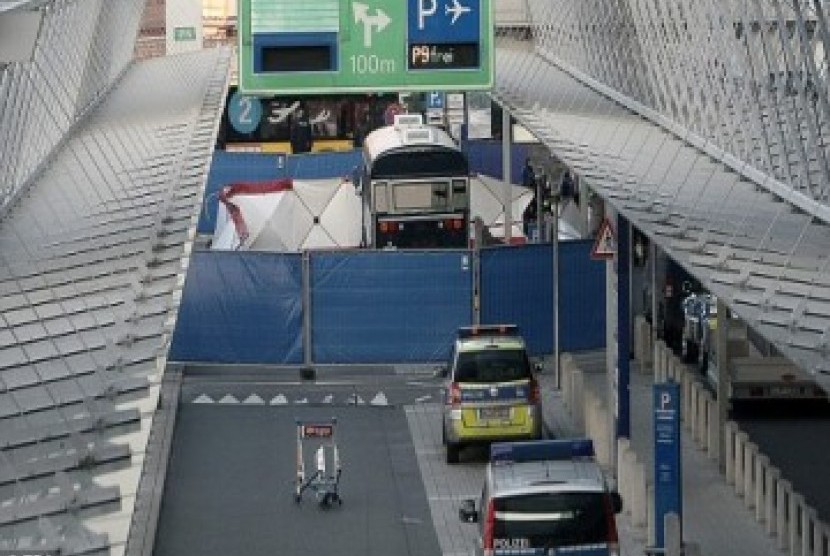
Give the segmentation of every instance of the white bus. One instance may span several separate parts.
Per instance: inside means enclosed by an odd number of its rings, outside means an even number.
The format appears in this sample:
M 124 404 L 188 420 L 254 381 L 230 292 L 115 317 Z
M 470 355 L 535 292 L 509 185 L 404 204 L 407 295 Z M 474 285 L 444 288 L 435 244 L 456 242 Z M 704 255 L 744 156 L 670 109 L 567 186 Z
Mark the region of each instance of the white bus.
M 376 248 L 468 248 L 470 235 L 470 175 L 468 159 L 453 139 L 441 128 L 423 125 L 420 115 L 396 115 L 396 124 L 380 128 L 368 134 L 363 143 L 363 164 L 355 179 L 363 204 L 363 245 Z

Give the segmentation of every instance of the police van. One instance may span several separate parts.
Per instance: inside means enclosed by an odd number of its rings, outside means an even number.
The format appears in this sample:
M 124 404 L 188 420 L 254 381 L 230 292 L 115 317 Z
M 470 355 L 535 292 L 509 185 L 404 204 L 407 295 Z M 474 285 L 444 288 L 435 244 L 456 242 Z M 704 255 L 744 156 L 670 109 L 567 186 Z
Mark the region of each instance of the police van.
M 497 441 L 539 439 L 542 434 L 542 413 L 539 385 L 535 375 L 536 368 L 530 362 L 524 341 L 517 326 L 512 324 L 470 326 L 459 328 L 448 365 L 442 372 L 446 379 L 443 413 L 442 436 L 448 463 L 458 463 L 460 451 L 465 445 L 486 444 Z
M 620 551 L 615 516 L 622 508 L 621 496 L 609 485 L 594 456 L 593 445 L 591 439 L 573 439 L 497 443 L 492 445 L 485 482 L 477 510 L 475 500 L 465 500 L 459 512 L 461 521 L 478 523 L 479 529 L 477 552 L 479 556 L 535 555 L 542 556 L 619 556 Z

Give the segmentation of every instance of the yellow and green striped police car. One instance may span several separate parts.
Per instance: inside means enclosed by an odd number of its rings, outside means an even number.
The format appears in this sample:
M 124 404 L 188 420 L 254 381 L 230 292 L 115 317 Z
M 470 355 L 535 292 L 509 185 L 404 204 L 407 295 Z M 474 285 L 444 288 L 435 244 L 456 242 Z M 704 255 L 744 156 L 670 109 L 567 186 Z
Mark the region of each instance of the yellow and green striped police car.
M 541 438 L 542 430 L 541 402 L 538 383 L 528 356 L 525 343 L 516 325 L 478 325 L 459 329 L 445 373 L 446 383 L 443 411 L 443 441 L 446 448 L 447 463 L 458 463 L 460 450 L 466 445 L 485 444 L 495 441 Z

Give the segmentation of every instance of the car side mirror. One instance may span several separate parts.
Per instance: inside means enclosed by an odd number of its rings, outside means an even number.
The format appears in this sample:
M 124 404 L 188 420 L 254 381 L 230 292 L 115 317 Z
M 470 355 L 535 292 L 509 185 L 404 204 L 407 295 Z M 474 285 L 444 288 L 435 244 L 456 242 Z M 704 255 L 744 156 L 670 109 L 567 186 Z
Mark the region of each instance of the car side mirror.
M 615 514 L 619 514 L 622 510 L 623 504 L 622 498 L 618 492 L 612 492 L 611 497 L 612 507 Z
M 464 499 L 459 510 L 459 519 L 464 522 L 470 523 L 474 523 L 478 522 L 478 513 L 475 508 L 475 499 Z
M 533 371 L 538 374 L 542 372 L 543 368 L 543 363 L 538 361 L 533 364 Z
M 434 376 L 437 377 L 445 378 L 449 375 L 448 374 L 449 371 L 447 366 L 443 366 L 436 368 L 434 372 Z

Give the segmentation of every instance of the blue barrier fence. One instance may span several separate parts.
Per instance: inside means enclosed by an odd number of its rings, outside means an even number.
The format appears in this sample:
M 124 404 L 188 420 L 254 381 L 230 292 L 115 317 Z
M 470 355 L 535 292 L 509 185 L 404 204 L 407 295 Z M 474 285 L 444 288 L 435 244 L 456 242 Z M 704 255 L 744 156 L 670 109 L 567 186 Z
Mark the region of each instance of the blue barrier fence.
M 302 326 L 303 319 L 302 296 L 302 262 L 300 254 L 272 254 L 268 253 L 203 251 L 194 253 L 190 261 L 181 304 L 169 354 L 169 360 L 213 363 L 268 364 L 298 364 L 304 361 Z
M 312 363 L 382 363 L 442 361 L 448 356 L 457 327 L 473 322 L 473 287 L 472 252 L 464 251 L 359 251 L 311 253 L 309 263 L 311 359 Z M 169 357 L 171 361 L 214 363 L 299 364 L 304 362 L 302 254 L 206 251 L 193 253 Z M 486 323 L 515 323 L 520 326 L 533 356 L 553 352 L 552 255 L 550 244 L 487 248 L 481 251 L 481 322 Z M 560 338 L 562 350 L 573 351 L 596 348 L 605 345 L 605 264 L 590 259 L 591 241 L 560 242 Z
M 503 176 L 502 141 L 482 140 L 465 141 L 462 147 L 468 158 L 471 170 L 476 173 L 482 174 L 501 179 Z M 525 144 L 514 144 L 511 154 L 511 183 L 522 184 L 522 171 L 529 153 L 529 146 Z
M 447 357 L 457 328 L 471 323 L 473 282 L 470 253 L 466 251 L 404 252 L 357 251 L 344 253 L 314 253 L 311 258 L 312 334 L 313 360 L 317 363 L 375 363 L 444 361 Z
M 550 354 L 554 351 L 553 328 L 553 256 L 551 244 L 532 244 L 518 247 L 484 249 L 481 253 L 481 323 L 514 323 L 519 325 L 532 355 Z M 562 351 L 575 351 L 598 348 L 605 345 L 605 264 L 590 258 L 593 240 L 559 242 L 560 270 L 560 316 L 559 338 Z

